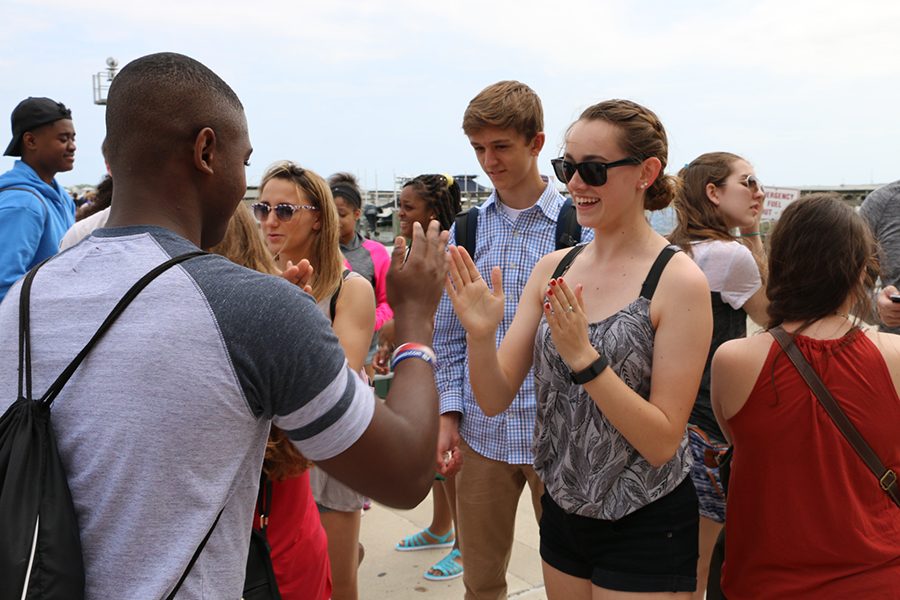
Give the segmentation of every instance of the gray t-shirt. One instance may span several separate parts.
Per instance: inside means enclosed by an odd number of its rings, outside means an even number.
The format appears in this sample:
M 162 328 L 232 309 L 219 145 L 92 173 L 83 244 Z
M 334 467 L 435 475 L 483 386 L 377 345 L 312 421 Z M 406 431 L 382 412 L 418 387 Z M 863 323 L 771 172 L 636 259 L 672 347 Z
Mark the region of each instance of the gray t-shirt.
M 87 599 L 166 597 L 221 510 L 221 518 L 177 598 L 237 599 L 241 594 L 253 511 L 263 453 L 271 419 L 288 434 L 305 456 L 315 461 L 333 457 L 352 445 L 368 426 L 375 408 L 370 389 L 351 371 L 329 323 L 311 297 L 281 279 L 239 267 L 219 256 L 209 255 L 190 260 L 167 271 L 140 293 L 83 363 L 53 404 L 52 421 L 78 516 L 85 562 Z M 102 229 L 41 267 L 34 282 L 31 300 L 31 339 L 35 394 L 41 394 L 84 345 L 120 297 L 141 276 L 170 257 L 197 250 L 190 242 L 159 226 Z M 16 284 L 0 307 L 0 412 L 16 397 L 18 306 L 21 283 Z
M 900 287 L 900 181 L 896 181 L 877 189 L 868 195 L 860 207 L 860 214 L 868 223 L 880 246 L 879 254 L 882 285 L 892 285 Z M 900 334 L 900 328 L 889 328 L 882 326 L 882 331 Z

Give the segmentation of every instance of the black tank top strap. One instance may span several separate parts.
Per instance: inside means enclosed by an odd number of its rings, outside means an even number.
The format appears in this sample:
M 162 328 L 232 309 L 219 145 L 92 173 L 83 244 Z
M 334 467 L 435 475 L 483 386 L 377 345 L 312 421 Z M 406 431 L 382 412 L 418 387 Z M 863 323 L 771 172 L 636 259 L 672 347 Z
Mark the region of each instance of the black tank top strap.
M 336 314 L 336 309 L 337 303 L 342 287 L 343 281 L 345 281 L 351 273 L 350 269 L 345 268 L 342 274 L 342 276 L 337 289 L 332 295 L 329 301 L 329 311 L 330 319 L 333 325 Z
M 573 247 L 570 251 L 565 254 L 558 264 L 551 277 L 551 279 L 559 278 L 567 272 L 577 255 L 585 248 L 586 244 L 582 244 Z
M 680 249 L 672 244 L 663 248 L 655 260 L 645 280 L 642 285 L 640 296 L 651 300 L 654 294 L 660 278 L 664 269 L 669 261 Z

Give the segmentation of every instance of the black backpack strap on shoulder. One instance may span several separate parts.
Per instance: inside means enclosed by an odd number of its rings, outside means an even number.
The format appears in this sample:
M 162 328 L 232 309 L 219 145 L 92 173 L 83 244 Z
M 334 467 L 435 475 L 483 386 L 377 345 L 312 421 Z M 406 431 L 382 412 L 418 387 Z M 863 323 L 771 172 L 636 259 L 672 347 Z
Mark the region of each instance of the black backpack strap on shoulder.
M 557 279 L 566 273 L 577 256 L 586 246 L 584 245 L 579 245 L 574 247 L 568 252 L 563 257 L 558 264 L 551 277 L 551 279 Z
M 660 278 L 664 269 L 673 256 L 681 250 L 677 247 L 670 245 L 663 248 L 655 260 L 645 280 L 642 285 L 640 296 L 644 297 L 651 301 L 654 294 Z
M 457 246 L 465 248 L 472 259 L 474 260 L 475 253 L 477 225 L 479 210 L 478 206 L 473 206 L 469 210 L 458 213 L 455 219 L 455 226 L 456 226 L 454 238 Z
M 40 401 L 49 407 L 60 391 L 93 347 L 112 325 L 125 309 L 144 288 L 157 277 L 170 268 L 191 258 L 207 254 L 202 251 L 195 251 L 172 258 L 156 267 L 135 283 L 118 302 L 85 346 L 47 390 Z
M 871 447 L 852 423 L 794 342 L 794 338 L 780 326 L 768 330 L 777 341 L 845 439 L 877 479 L 880 487 L 900 509 L 900 489 L 898 489 L 898 476 L 893 470 L 885 466 Z
M 581 242 L 582 236 L 582 229 L 577 220 L 576 211 L 572 198 L 567 198 L 561 207 L 557 219 L 555 237 L 555 247 L 557 250 L 575 246 Z
M 460 211 L 455 217 L 454 222 L 455 226 L 454 235 L 454 244 L 460 247 L 465 247 L 465 242 L 467 230 L 467 211 Z
M 224 511 L 224 506 L 218 514 L 215 520 L 205 536 L 195 551 L 186 568 L 175 587 L 166 598 L 166 600 L 173 600 L 186 579 L 203 550 L 217 525 Z
M 30 291 L 37 272 L 49 259 L 49 257 L 37 265 L 26 274 L 20 291 L 19 308 L 19 339 L 18 384 L 18 397 L 32 400 L 32 379 L 30 345 Z M 23 397 L 23 381 L 25 394 Z

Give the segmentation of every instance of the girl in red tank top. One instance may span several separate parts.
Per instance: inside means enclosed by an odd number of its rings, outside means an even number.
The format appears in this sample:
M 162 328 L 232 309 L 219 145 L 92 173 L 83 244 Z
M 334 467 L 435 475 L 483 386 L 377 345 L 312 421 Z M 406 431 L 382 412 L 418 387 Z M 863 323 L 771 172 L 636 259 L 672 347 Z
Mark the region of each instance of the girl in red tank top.
M 729 600 L 773 598 L 900 598 L 900 512 L 835 425 L 778 344 L 766 333 L 723 345 L 712 361 L 712 402 L 719 421 L 735 448 L 727 505 L 725 562 L 722 573 L 722 590 Z M 869 301 L 868 289 L 874 280 L 872 235 L 860 218 L 834 195 L 821 194 L 797 202 L 786 209 L 771 238 L 769 261 L 770 327 L 783 326 L 844 411 L 885 465 L 900 473 L 900 401 L 896 386 L 900 378 L 900 336 L 860 330 L 847 314 Z

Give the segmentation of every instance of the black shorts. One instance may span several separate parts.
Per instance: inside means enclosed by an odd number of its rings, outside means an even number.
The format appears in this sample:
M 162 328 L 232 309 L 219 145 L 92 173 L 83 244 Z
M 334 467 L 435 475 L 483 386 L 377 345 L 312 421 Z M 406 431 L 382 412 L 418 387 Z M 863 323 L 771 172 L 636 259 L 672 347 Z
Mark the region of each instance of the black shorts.
M 695 590 L 698 553 L 698 533 L 699 521 L 697 496 L 689 476 L 671 492 L 650 504 L 614 522 L 565 513 L 545 492 L 542 498 L 543 511 L 540 526 L 540 555 L 547 564 L 566 574 L 591 581 L 594 585 L 610 590 L 632 592 L 682 592 Z

